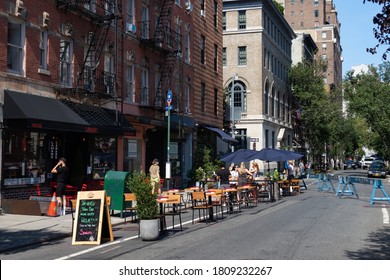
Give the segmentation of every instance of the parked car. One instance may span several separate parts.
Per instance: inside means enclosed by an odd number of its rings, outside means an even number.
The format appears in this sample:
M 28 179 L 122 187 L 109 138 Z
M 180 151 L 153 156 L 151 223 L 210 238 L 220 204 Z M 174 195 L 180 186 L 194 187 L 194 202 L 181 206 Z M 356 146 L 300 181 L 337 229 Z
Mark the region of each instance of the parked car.
M 384 164 L 380 163 L 372 163 L 368 169 L 367 177 L 377 177 L 386 178 L 386 170 Z
M 363 157 L 362 160 L 362 168 L 365 169 L 369 168 L 369 167 L 371 164 L 375 159 L 374 157 Z
M 352 160 L 346 160 L 345 164 L 344 165 L 344 170 L 350 169 L 354 169 L 354 170 L 356 169 L 356 165 L 354 161 Z

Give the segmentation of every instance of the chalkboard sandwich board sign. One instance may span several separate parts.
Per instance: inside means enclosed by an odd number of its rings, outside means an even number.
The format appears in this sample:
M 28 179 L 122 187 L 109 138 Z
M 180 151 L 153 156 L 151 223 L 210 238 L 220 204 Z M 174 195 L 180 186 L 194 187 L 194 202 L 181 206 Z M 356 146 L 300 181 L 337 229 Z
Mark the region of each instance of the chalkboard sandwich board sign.
M 113 242 L 113 236 L 108 206 L 106 202 L 106 193 L 103 189 L 102 191 L 86 191 L 78 192 L 76 206 L 75 221 L 73 229 L 72 245 L 85 244 L 97 245 L 101 243 L 102 238 L 106 238 Z

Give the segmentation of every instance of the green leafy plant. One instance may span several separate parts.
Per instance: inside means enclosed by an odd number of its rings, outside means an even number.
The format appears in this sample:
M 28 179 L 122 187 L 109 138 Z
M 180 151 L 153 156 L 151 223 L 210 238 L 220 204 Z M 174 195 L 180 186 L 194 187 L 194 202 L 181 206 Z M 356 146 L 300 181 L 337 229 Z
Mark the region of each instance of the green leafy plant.
M 131 191 L 131 192 L 135 194 L 136 198 L 136 209 L 138 217 L 142 220 L 146 220 L 155 219 L 158 217 L 158 212 L 157 193 L 152 194 L 152 186 L 150 182 L 150 178 L 148 178 L 145 172 L 141 171 L 134 171 L 127 176 L 126 180 L 126 184 Z

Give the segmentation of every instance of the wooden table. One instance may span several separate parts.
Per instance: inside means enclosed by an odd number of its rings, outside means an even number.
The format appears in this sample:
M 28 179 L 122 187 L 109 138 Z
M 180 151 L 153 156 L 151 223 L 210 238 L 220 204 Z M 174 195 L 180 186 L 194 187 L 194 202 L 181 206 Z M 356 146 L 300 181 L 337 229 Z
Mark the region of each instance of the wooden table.
M 237 195 L 237 189 L 235 188 L 227 188 L 223 190 L 224 193 L 228 195 L 229 212 L 229 213 L 233 213 L 234 211 L 233 204 Z
M 160 223 L 160 231 L 163 231 L 165 227 L 164 207 L 164 204 L 169 204 L 176 201 L 177 200 L 171 199 L 170 199 L 167 197 L 162 196 L 156 199 L 159 204 L 160 208 L 160 217 L 159 215 Z

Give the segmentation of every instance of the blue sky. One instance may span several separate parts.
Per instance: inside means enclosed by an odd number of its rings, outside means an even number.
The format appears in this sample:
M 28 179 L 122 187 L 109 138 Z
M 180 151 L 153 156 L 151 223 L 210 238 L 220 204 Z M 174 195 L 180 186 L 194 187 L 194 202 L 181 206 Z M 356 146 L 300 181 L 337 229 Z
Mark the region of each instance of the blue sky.
M 346 72 L 350 71 L 352 66 L 363 64 L 373 64 L 375 67 L 382 63 L 382 57 L 383 51 L 387 48 L 383 47 L 379 48 L 378 53 L 374 55 L 366 52 L 366 48 L 375 46 L 378 42 L 374 37 L 372 29 L 373 29 L 374 25 L 372 21 L 374 15 L 381 11 L 381 6 L 367 2 L 363 5 L 363 0 L 333 0 L 338 14 L 338 18 L 341 24 L 341 45 L 343 49 L 343 79 Z

